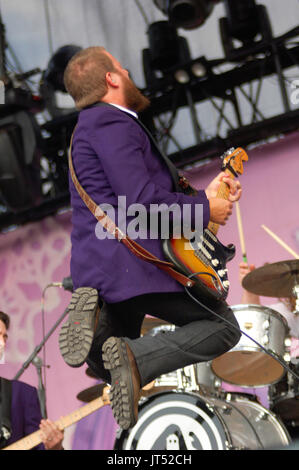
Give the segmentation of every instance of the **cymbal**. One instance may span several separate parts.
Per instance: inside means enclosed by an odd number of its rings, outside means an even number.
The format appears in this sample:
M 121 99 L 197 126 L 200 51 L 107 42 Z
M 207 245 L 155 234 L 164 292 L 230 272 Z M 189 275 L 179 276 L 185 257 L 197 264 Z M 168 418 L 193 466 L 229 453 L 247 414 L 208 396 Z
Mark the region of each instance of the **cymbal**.
M 93 400 L 102 396 L 104 388 L 108 386 L 106 383 L 101 383 L 88 388 L 82 391 L 77 395 L 77 399 L 83 402 L 88 403 Z
M 294 259 L 265 265 L 254 270 L 245 276 L 242 282 L 242 286 L 248 291 L 258 295 L 269 297 L 280 297 L 285 298 L 293 296 L 292 290 L 295 285 L 299 283 L 299 260 Z
M 99 378 L 95 375 L 97 374 L 94 374 L 92 370 L 88 367 L 85 372 L 85 374 L 89 377 L 97 379 Z
M 145 317 L 143 322 L 141 330 L 141 334 L 144 335 L 154 328 L 164 325 L 170 325 L 169 323 L 161 319 L 153 317 Z
M 77 395 L 77 399 L 83 402 L 88 403 L 95 399 L 103 396 L 103 391 L 105 387 L 110 387 L 106 383 L 102 383 L 91 387 L 86 389 L 82 391 Z M 176 387 L 172 386 L 156 386 L 152 385 L 151 387 L 144 387 L 140 392 L 140 396 L 147 397 L 159 392 L 168 391 L 172 390 Z

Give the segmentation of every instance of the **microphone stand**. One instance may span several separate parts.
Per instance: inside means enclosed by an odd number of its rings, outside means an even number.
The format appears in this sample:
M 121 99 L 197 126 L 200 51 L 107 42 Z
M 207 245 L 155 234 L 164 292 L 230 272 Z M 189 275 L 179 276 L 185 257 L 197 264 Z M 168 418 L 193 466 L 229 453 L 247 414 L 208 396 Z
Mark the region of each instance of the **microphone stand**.
M 45 390 L 42 379 L 42 374 L 41 372 L 43 363 L 41 358 L 37 356 L 33 359 L 33 363 L 37 370 L 38 378 L 38 395 L 42 417 L 43 419 L 47 419 L 46 401 L 46 397 Z
M 23 373 L 29 366 L 32 362 L 37 369 L 39 382 L 38 389 L 38 394 L 42 416 L 43 418 L 47 419 L 46 402 L 46 395 L 44 386 L 42 380 L 42 376 L 41 371 L 43 364 L 41 359 L 37 355 L 41 350 L 49 338 L 69 312 L 67 307 L 61 316 L 52 327 L 47 334 L 43 334 L 43 340 L 35 348 L 26 361 L 25 361 L 20 369 L 15 376 L 13 380 L 18 380 Z M 71 277 L 63 278 L 63 282 L 49 284 L 44 291 L 49 287 L 53 286 L 58 287 L 62 287 L 66 290 L 73 292 L 73 285 Z
M 41 350 L 44 345 L 49 338 L 53 333 L 67 314 L 68 313 L 68 309 L 66 309 L 62 315 L 53 326 L 46 335 L 43 339 L 41 343 L 37 346 L 28 358 L 23 364 L 22 366 L 14 378 L 15 381 L 19 378 L 32 362 L 33 360 Z

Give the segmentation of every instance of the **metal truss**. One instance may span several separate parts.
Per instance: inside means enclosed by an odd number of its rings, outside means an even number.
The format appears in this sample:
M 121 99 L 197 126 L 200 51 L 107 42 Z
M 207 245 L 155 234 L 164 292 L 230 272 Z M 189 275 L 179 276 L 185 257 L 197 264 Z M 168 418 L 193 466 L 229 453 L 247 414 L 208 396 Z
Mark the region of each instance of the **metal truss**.
M 201 77 L 190 76 L 188 83 L 181 84 L 176 82 L 174 77 L 178 69 L 170 70 L 168 74 L 145 91 L 151 99 L 151 115 L 155 128 L 156 136 L 165 151 L 171 141 L 175 146 L 177 151 L 169 156 L 178 167 L 183 167 L 203 159 L 219 156 L 219 153 L 231 146 L 244 146 L 264 140 L 280 134 L 291 132 L 299 128 L 299 103 L 292 103 L 291 97 L 292 89 L 292 79 L 285 76 L 287 70 L 294 73 L 293 79 L 299 78 L 299 42 L 290 43 L 290 39 L 299 35 L 299 26 L 285 35 L 274 40 L 275 47 L 260 49 L 240 63 L 228 63 L 226 59 L 208 61 L 205 57 L 201 57 L 181 66 L 182 70 L 189 71 L 195 63 L 203 63 L 206 70 L 206 75 Z M 189 108 L 193 126 L 196 145 L 183 149 L 173 130 L 179 113 L 182 108 Z M 268 116 L 263 106 L 263 89 L 272 85 L 272 95 L 281 102 L 282 113 L 275 116 Z M 204 103 L 209 103 L 216 115 L 214 136 L 208 135 L 204 130 L 204 119 L 199 120 L 200 106 Z M 149 121 L 149 114 L 145 118 Z

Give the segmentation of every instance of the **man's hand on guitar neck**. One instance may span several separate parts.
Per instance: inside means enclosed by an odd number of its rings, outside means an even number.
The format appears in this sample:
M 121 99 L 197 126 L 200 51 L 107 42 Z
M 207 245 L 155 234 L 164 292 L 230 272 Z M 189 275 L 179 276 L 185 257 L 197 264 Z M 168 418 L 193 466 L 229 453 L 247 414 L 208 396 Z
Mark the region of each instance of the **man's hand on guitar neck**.
M 239 181 L 229 177 L 225 172 L 220 172 L 211 182 L 205 190 L 208 199 L 216 198 L 219 188 L 221 181 L 227 184 L 229 188 L 229 196 L 228 200 L 231 202 L 235 202 L 239 200 L 241 196 L 242 192 L 241 185 Z
M 217 177 L 212 180 L 212 181 L 208 186 L 205 191 L 210 203 L 210 221 L 216 223 L 220 225 L 225 225 L 228 219 L 232 213 L 233 204 L 232 203 L 239 200 L 241 196 L 242 191 L 240 182 L 233 179 L 227 176 L 225 172 L 221 172 Z M 217 196 L 218 190 L 221 183 L 225 183 L 229 187 L 229 191 L 228 200 L 218 197 Z

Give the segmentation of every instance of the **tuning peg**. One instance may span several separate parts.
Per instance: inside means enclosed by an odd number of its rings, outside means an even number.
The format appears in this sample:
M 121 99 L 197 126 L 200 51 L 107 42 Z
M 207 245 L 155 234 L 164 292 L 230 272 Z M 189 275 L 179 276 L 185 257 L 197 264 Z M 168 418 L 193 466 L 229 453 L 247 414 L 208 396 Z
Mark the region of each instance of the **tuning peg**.
M 231 148 L 224 152 L 220 158 L 221 158 L 223 161 L 226 156 L 227 158 L 227 156 L 232 154 L 235 150 L 234 146 L 233 148 L 232 146 Z

